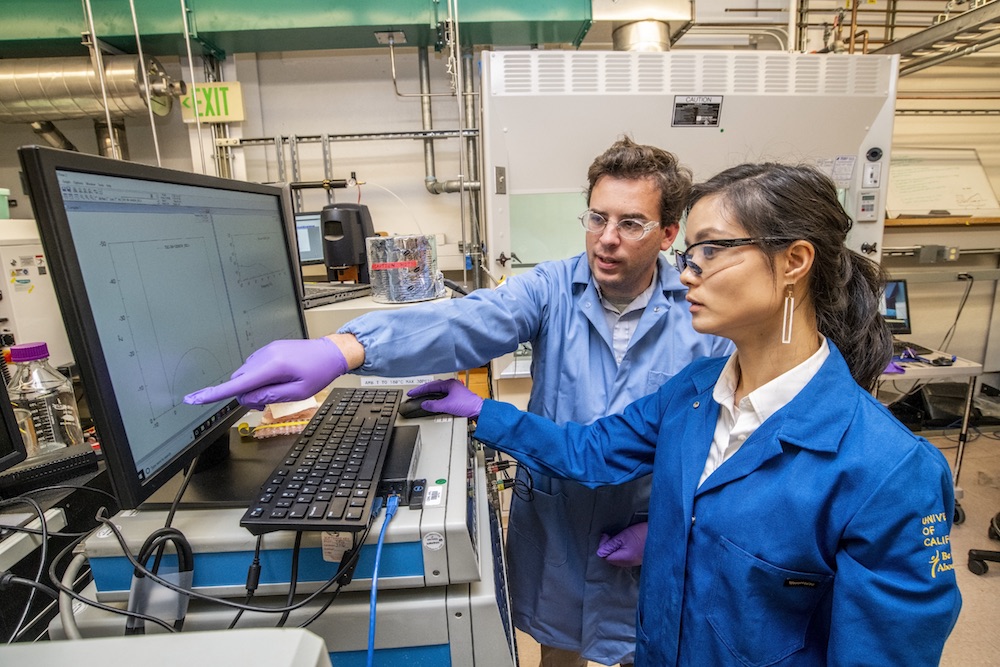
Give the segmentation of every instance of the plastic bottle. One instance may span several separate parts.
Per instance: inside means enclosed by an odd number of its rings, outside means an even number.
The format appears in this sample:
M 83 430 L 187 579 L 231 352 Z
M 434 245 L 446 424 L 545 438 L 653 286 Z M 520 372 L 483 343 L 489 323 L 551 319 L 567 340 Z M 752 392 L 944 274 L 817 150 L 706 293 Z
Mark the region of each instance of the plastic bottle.
M 16 365 L 7 389 L 14 407 L 30 410 L 38 442 L 39 453 L 44 453 L 66 446 L 83 443 L 83 436 L 71 381 L 49 365 L 47 343 L 38 342 L 10 346 L 11 361 Z

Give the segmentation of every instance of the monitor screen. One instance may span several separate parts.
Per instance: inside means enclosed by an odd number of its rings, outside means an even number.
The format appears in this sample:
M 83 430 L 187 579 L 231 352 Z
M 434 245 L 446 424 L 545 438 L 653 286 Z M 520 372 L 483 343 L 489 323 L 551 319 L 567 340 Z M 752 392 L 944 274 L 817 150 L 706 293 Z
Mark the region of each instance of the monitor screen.
M 235 400 L 198 407 L 182 403 L 184 394 L 228 379 L 250 353 L 274 339 L 306 337 L 299 296 L 300 274 L 293 255 L 288 200 L 279 188 L 164 169 L 89 155 L 34 146 L 19 151 L 58 299 L 112 482 L 123 508 L 135 508 L 209 446 L 228 435 L 228 429 L 244 411 Z
M 18 427 L 9 398 L 6 387 L 3 382 L 0 382 L 0 473 L 26 459 L 26 451 L 24 441 Z M 0 363 L 4 363 L 1 358 Z
M 322 239 L 321 221 L 319 212 L 295 213 L 295 228 L 300 264 L 319 264 L 324 262 L 324 253 Z
M 911 329 L 906 280 L 887 280 L 881 304 L 880 311 L 884 318 L 891 333 L 896 334 L 911 334 Z

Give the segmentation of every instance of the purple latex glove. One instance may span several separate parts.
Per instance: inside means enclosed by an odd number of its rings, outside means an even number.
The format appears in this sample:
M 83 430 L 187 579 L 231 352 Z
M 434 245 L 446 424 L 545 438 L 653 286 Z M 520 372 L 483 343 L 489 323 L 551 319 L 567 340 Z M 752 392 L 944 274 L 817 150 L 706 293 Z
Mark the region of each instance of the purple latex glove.
M 455 378 L 446 380 L 435 380 L 410 390 L 407 394 L 412 397 L 417 397 L 431 393 L 443 393 L 448 394 L 441 398 L 423 401 L 421 405 L 425 410 L 453 415 L 458 417 L 475 418 L 479 416 L 483 403 L 483 399 L 471 391 Z
M 905 368 L 896 362 L 890 361 L 886 368 L 883 372 L 885 374 L 900 374 L 905 373 Z
M 633 567 L 641 565 L 643 560 L 643 553 L 648 530 L 648 523 L 642 522 L 628 527 L 613 537 L 603 534 L 596 555 L 606 559 L 608 563 L 621 567 Z
M 195 404 L 210 403 L 235 396 L 240 403 L 253 409 L 262 410 L 266 404 L 302 400 L 314 395 L 335 379 L 348 371 L 348 364 L 342 352 L 335 343 L 325 337 L 320 339 L 297 340 L 279 340 L 268 344 L 251 354 L 243 365 L 233 373 L 229 381 L 190 393 L 184 399 L 184 403 Z

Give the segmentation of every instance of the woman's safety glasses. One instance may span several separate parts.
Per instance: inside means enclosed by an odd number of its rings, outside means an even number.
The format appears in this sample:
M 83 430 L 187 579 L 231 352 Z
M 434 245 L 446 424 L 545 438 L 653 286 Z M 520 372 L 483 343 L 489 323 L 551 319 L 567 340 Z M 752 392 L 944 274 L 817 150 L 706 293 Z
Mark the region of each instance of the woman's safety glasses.
M 693 244 L 683 251 L 674 251 L 675 260 L 679 273 L 689 268 L 697 275 L 703 278 L 707 277 L 723 269 L 737 265 L 744 260 L 744 253 L 738 249 L 743 246 L 766 243 L 771 244 L 789 242 L 795 239 L 787 237 L 756 237 L 754 238 L 724 239 L 705 240 Z

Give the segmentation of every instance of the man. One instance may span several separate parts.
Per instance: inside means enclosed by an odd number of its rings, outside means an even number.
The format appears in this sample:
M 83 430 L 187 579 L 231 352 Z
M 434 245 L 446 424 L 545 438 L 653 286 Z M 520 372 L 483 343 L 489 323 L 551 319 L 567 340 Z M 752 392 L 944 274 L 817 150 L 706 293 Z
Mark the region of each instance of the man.
M 662 255 L 674 241 L 691 177 L 671 153 L 623 138 L 594 160 L 588 172 L 588 210 L 580 217 L 586 231 L 586 252 L 566 260 L 542 263 L 529 273 L 511 278 L 495 290 L 477 290 L 465 298 L 361 316 L 326 338 L 306 341 L 277 341 L 253 354 L 230 382 L 191 394 L 188 402 L 208 402 L 236 395 L 243 404 L 253 406 L 308 397 L 350 369 L 362 374 L 402 376 L 455 371 L 480 366 L 528 341 L 533 349 L 532 388 L 527 409 L 559 422 L 588 422 L 619 411 L 634 400 L 653 391 L 696 358 L 729 354 L 730 342 L 694 332 L 679 275 Z M 512 499 L 508 533 L 509 581 L 515 625 L 541 643 L 542 667 L 633 662 L 638 584 L 650 487 L 649 476 L 623 486 L 589 489 L 577 483 L 518 471 L 519 488 L 527 489 Z

